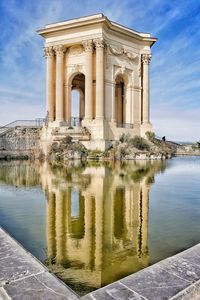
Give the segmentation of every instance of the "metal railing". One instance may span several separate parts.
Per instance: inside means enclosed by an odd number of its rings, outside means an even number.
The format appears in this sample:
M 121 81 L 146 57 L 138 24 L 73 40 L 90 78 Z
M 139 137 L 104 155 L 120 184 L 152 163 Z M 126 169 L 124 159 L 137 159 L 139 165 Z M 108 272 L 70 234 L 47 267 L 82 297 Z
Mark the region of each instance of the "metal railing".
M 129 129 L 133 128 L 133 124 L 129 123 L 117 123 L 117 127 L 124 128 L 129 128 Z
M 46 122 L 46 119 L 42 118 L 38 118 L 34 120 L 17 120 L 0 127 L 0 135 L 5 133 L 9 131 L 14 128 L 19 127 L 42 127 L 45 122 Z
M 68 122 L 67 123 L 68 126 L 75 127 L 80 127 L 81 125 L 82 118 L 75 117 L 71 117 L 70 121 Z

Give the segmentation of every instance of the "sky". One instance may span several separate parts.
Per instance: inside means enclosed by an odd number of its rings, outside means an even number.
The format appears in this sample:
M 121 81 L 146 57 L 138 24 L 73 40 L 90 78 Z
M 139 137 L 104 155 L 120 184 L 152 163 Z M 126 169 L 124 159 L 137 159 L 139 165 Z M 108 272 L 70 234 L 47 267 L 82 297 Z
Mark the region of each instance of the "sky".
M 168 140 L 187 141 L 195 141 L 200 140 L 200 0 L 111 0 L 40 0 L 36 1 L 24 0 L 0 0 L 0 126 L 18 119 L 32 119 L 45 116 L 45 59 L 43 55 L 44 39 L 37 34 L 36 30 L 41 28 L 45 25 L 51 23 L 102 12 L 110 19 L 138 31 L 147 32 L 159 39 L 152 48 L 152 60 L 150 65 L 151 87 L 151 120 L 155 133 L 159 136 L 166 136 Z

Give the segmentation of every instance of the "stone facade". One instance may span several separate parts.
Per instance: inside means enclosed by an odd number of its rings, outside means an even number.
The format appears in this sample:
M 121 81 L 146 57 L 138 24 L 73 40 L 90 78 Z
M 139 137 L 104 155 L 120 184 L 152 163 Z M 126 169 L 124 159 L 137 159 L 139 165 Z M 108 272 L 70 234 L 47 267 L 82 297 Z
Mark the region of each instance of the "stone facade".
M 149 114 L 149 65 L 151 57 L 151 46 L 156 42 L 156 38 L 152 38 L 150 34 L 137 32 L 109 20 L 102 14 L 98 14 L 92 16 L 80 18 L 63 22 L 48 25 L 37 32 L 45 38 L 45 55 L 47 62 L 46 91 L 46 97 L 48 117 L 49 122 L 47 127 L 43 128 L 41 139 L 43 147 L 52 142 L 53 137 L 52 130 L 56 127 L 71 126 L 73 120 L 73 126 L 79 126 L 86 127 L 90 133 L 90 140 L 82 143 L 89 149 L 97 149 L 104 150 L 111 145 L 112 142 L 118 140 L 122 133 L 128 133 L 132 136 L 136 135 L 145 136 L 146 131 L 152 131 Z M 78 124 L 74 121 L 72 113 L 72 90 L 78 90 L 80 95 L 79 98 L 79 119 Z

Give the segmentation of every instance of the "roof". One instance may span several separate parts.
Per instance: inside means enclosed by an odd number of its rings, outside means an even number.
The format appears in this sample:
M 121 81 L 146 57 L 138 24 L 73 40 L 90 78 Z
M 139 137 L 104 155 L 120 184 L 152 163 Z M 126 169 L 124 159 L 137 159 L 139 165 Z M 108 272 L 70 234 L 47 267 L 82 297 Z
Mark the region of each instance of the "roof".
M 150 42 L 151 46 L 155 43 L 157 39 L 153 37 L 148 33 L 139 32 L 127 27 L 112 21 L 107 18 L 104 14 L 100 13 L 96 14 L 68 20 L 65 21 L 48 24 L 43 28 L 38 30 L 37 32 L 42 36 L 46 38 L 49 34 L 56 33 L 60 31 L 63 31 L 71 29 L 78 28 L 90 25 L 97 24 L 105 24 L 108 29 L 127 35 L 131 36 L 137 39 Z

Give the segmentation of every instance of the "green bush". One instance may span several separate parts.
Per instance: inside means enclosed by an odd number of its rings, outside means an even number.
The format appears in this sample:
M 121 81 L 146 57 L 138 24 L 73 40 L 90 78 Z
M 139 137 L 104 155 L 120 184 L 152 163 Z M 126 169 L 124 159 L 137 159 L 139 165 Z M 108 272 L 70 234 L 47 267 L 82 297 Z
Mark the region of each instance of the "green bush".
M 123 133 L 119 139 L 120 142 L 123 143 L 128 143 L 130 140 L 130 134 L 127 134 Z
M 145 134 L 148 140 L 150 141 L 154 141 L 155 137 L 155 133 L 150 131 L 147 131 Z
M 140 150 L 149 150 L 150 148 L 146 141 L 142 137 L 136 136 L 130 140 L 130 144 L 134 146 L 136 148 Z

